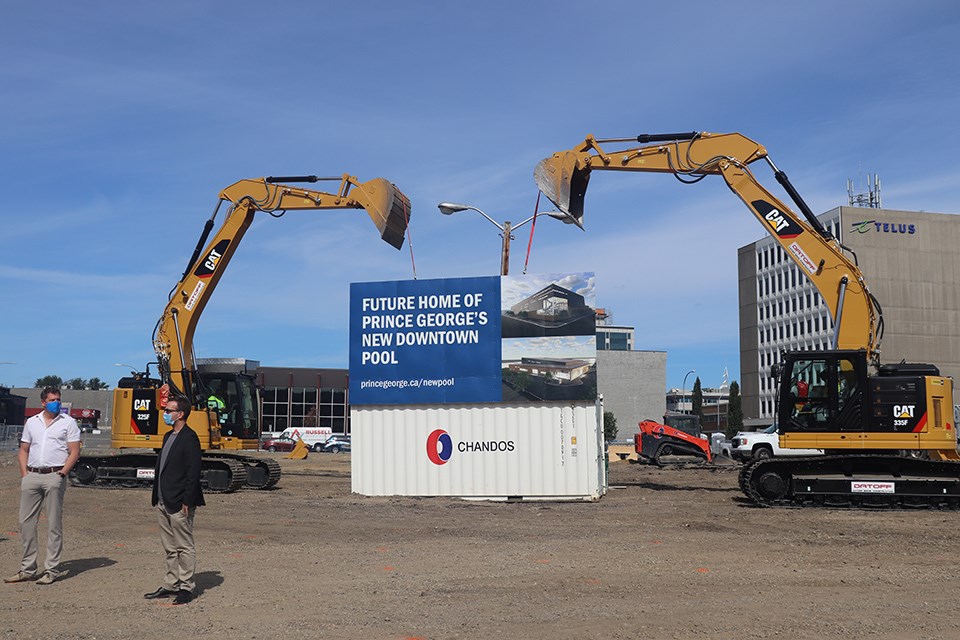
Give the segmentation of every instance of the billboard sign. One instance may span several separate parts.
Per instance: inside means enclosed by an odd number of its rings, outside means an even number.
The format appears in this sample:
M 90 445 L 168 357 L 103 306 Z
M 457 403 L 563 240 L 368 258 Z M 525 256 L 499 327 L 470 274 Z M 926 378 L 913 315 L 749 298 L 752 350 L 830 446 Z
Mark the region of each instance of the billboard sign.
M 356 283 L 350 285 L 350 401 L 352 405 L 530 402 L 596 399 L 595 295 L 593 274 L 561 274 Z

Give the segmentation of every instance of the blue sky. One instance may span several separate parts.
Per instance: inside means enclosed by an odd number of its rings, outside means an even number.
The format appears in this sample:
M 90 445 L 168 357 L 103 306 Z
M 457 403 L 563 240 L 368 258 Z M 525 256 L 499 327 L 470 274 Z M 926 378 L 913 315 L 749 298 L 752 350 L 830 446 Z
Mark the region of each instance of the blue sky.
M 472 211 L 442 217 L 435 205 L 442 200 L 472 204 L 499 220 L 520 221 L 533 213 L 537 192 L 531 175 L 537 160 L 578 144 L 589 132 L 605 138 L 669 131 L 739 131 L 763 144 L 817 213 L 846 203 L 846 180 L 867 172 L 881 175 L 885 208 L 960 213 L 960 74 L 956 71 L 960 5 L 948 1 L 913 3 L 876 1 L 782 3 L 526 2 L 242 2 L 14 3 L 5 7 L 0 138 L 4 205 L 0 218 L 1 361 L 0 383 L 24 387 L 46 374 L 114 381 L 125 372 L 113 363 L 140 365 L 154 358 L 149 335 L 223 187 L 243 178 L 295 174 L 385 176 L 411 197 L 413 253 L 419 278 L 491 275 L 499 271 L 498 230 Z M 707 387 L 720 384 L 725 367 L 739 379 L 736 250 L 765 233 L 718 178 L 687 187 L 666 175 L 596 173 L 586 198 L 585 232 L 547 218 L 538 221 L 529 266 L 530 273 L 596 272 L 596 305 L 611 309 L 614 323 L 636 326 L 636 348 L 668 351 L 667 386 L 677 386 L 692 368 Z M 274 366 L 347 367 L 348 283 L 412 278 L 411 255 L 380 242 L 364 213 L 350 210 L 257 218 L 209 304 L 195 336 L 199 357 L 247 357 Z M 530 225 L 515 234 L 512 274 L 522 272 Z M 781 192 L 764 166 L 757 174 L 778 196 Z

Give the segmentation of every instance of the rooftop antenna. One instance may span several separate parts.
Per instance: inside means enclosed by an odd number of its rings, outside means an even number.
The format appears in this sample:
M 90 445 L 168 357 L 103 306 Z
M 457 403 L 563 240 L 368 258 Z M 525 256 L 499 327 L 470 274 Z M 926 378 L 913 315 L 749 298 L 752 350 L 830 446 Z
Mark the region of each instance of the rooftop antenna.
M 848 197 L 848 201 L 851 206 L 882 209 L 880 177 L 876 174 L 867 174 L 867 192 L 863 193 L 863 175 L 861 172 L 860 179 L 860 192 L 855 194 L 854 189 L 853 180 L 847 179 Z

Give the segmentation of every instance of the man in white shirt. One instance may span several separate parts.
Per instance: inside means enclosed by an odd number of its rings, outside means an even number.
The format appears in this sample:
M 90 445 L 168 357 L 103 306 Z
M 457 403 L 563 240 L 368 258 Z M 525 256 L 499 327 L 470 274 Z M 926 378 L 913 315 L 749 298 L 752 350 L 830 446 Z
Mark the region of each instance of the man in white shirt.
M 21 477 L 21 492 L 19 516 L 23 553 L 19 572 L 3 581 L 8 583 L 28 581 L 35 578 L 38 566 L 38 539 L 37 532 L 41 506 L 45 509 L 48 522 L 47 548 L 44 572 L 36 584 L 49 585 L 65 574 L 59 569 L 62 546 L 62 509 L 68 474 L 80 456 L 80 431 L 75 420 L 68 415 L 61 413 L 60 390 L 54 387 L 45 387 L 40 394 L 44 410 L 26 421 L 21 439 L 18 460 Z

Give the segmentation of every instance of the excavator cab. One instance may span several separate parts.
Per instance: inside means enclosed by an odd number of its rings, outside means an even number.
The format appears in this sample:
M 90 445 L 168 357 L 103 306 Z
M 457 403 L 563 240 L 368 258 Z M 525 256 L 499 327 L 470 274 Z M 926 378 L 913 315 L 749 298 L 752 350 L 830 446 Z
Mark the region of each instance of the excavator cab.
M 260 432 L 260 396 L 258 388 L 253 377 L 247 374 L 218 372 L 201 374 L 202 387 L 198 384 L 194 396 L 198 403 L 205 406 L 209 410 L 217 413 L 221 437 L 257 442 Z
M 865 422 L 865 394 L 868 387 L 866 351 L 823 351 L 811 352 L 799 351 L 784 354 L 780 372 L 780 404 L 778 422 L 781 434 L 861 431 Z

